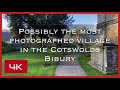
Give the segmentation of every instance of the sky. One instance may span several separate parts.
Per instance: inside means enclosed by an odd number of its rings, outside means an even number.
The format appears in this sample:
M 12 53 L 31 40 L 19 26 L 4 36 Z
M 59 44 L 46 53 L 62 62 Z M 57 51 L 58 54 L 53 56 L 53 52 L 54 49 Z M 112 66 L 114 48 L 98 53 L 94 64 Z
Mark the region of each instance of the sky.
M 73 19 L 76 21 L 72 24 L 97 24 L 97 14 L 71 14 L 73 15 Z
M 7 28 L 8 24 L 7 20 L 3 18 L 3 14 L 2 16 L 2 29 L 9 30 L 8 26 Z
M 97 22 L 97 14 L 69 14 L 72 15 L 74 20 L 76 20 L 72 23 L 75 24 L 96 24 Z M 7 28 L 8 24 L 7 22 L 3 17 L 2 19 L 2 29 L 9 30 L 8 26 Z

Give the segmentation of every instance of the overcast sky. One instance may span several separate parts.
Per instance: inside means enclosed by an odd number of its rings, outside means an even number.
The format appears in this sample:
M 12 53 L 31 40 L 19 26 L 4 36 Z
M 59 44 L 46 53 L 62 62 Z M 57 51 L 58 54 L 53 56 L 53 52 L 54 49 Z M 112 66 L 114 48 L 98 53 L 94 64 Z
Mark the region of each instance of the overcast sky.
M 76 21 L 72 24 L 96 24 L 97 22 L 97 14 L 72 14 L 73 15 L 73 19 Z M 3 18 L 2 19 L 2 29 L 4 29 L 9 30 L 7 21 Z

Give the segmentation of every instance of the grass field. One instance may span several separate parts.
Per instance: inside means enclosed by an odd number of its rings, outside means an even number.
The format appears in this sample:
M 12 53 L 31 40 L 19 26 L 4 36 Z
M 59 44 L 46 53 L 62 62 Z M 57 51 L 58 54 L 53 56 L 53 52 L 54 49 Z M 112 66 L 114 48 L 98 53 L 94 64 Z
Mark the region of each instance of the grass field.
M 61 53 L 50 53 L 52 52 L 44 53 L 37 53 L 33 52 L 35 53 L 31 52 L 25 53 L 20 53 L 19 51 L 16 51 L 12 52 L 6 53 L 2 55 L 2 67 L 3 67 L 2 71 L 2 75 L 5 76 L 53 76 L 54 74 L 54 72 L 58 63 L 59 62 L 52 62 L 52 61 L 47 63 L 46 65 L 46 62 L 44 60 L 44 56 L 47 55 L 51 56 L 55 56 L 60 57 L 58 56 L 63 56 L 63 54 Z M 20 60 L 18 59 L 24 60 L 28 60 L 28 73 L 26 74 L 5 74 L 4 71 L 4 60 L 11 60 L 9 59 L 14 60 Z
M 83 54 L 82 54 L 79 59 L 78 61 L 81 66 L 84 70 L 88 76 L 117 76 L 118 75 L 117 72 L 112 74 L 104 74 L 96 69 L 90 66 L 88 63 L 90 61 L 90 57 L 87 57 Z
M 47 55 L 51 56 L 55 56 L 59 57 L 65 55 L 70 54 L 72 53 L 53 53 L 49 51 L 48 53 L 34 53 L 36 52 L 20 53 L 19 51 L 16 51 L 12 52 L 6 53 L 2 55 L 2 75 L 5 76 L 53 76 L 57 65 L 58 65 L 59 62 L 52 62 L 52 61 L 47 63 L 44 61 L 44 57 Z M 20 59 L 24 60 L 28 60 L 28 73 L 24 74 L 5 74 L 4 71 L 4 61 L 7 60 L 22 60 Z M 85 71 L 88 76 L 116 76 L 117 74 L 117 72 L 112 74 L 104 74 L 96 69 L 90 66 L 88 63 L 90 61 L 90 57 L 87 57 L 83 54 L 82 54 L 79 59 L 78 61 L 81 66 Z

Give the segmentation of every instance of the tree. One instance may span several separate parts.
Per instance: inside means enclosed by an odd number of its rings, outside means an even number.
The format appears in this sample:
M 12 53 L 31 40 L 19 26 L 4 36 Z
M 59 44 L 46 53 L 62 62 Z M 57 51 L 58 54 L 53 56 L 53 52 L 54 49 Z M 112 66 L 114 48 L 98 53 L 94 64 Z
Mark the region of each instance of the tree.
M 19 35 L 18 29 L 23 28 L 23 29 L 28 28 L 28 29 L 31 28 L 35 28 L 33 29 L 39 28 L 37 29 L 46 28 L 57 29 L 59 30 L 57 34 L 52 36 L 55 36 L 53 37 L 62 38 L 64 36 L 61 31 L 61 28 L 67 28 L 67 26 L 73 22 L 74 22 L 73 18 L 69 15 L 69 16 L 66 14 L 16 14 L 12 15 L 14 14 L 9 14 L 8 16 L 8 14 L 4 16 L 7 20 L 9 23 L 9 27 L 11 27 L 11 32 L 12 32 L 14 37 L 17 38 L 24 38 L 25 33 L 22 33 L 22 35 Z M 47 35 L 42 34 L 38 35 L 38 37 L 43 38 L 48 38 L 48 35 Z M 33 35 L 34 39 L 37 35 Z
M 23 38 L 24 37 L 24 33 L 23 32 L 20 36 L 18 31 L 20 27 L 21 28 L 25 28 L 25 24 L 24 26 L 25 22 L 25 15 L 15 14 L 13 15 L 5 15 L 4 18 L 7 19 L 7 20 L 9 24 L 10 30 L 12 33 L 15 39 L 16 38 Z

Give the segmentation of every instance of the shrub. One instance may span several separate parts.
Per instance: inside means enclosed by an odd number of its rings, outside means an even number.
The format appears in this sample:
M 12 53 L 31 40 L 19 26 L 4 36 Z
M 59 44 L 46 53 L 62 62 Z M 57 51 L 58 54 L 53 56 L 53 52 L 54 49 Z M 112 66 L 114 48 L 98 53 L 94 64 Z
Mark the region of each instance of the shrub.
M 12 46 L 7 43 L 3 41 L 2 42 L 2 53 L 5 53 L 13 51 L 13 50 Z

